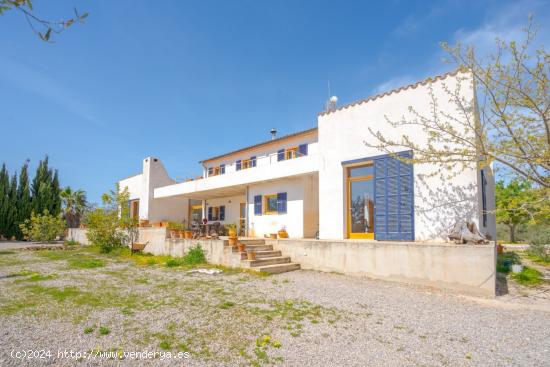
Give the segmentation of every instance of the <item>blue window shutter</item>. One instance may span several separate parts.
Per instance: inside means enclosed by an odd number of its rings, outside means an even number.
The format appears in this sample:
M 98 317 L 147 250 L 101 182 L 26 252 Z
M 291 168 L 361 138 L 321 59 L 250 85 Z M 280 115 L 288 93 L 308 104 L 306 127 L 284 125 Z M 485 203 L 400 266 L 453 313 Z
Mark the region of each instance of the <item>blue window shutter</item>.
M 239 170 L 241 170 L 241 160 L 237 160 L 236 163 L 236 168 L 237 172 Z
M 283 161 L 285 158 L 285 151 L 284 149 L 280 149 L 279 151 L 278 149 L 277 156 L 277 160 L 279 161 Z
M 308 145 L 306 144 L 300 144 L 298 148 L 299 156 L 307 156 L 308 154 Z
M 262 213 L 262 196 L 260 195 L 256 195 L 258 196 L 254 196 L 254 214 L 257 215 L 261 215 Z
M 481 172 L 481 178 L 482 198 L 482 218 L 483 226 L 486 227 L 487 225 L 487 201 L 486 188 L 487 182 L 484 171 L 482 169 Z
M 287 212 L 287 193 L 285 192 L 283 193 L 278 193 L 277 196 L 277 208 L 278 214 L 286 214 Z
M 224 221 L 225 219 L 225 205 L 224 207 L 223 205 L 219 207 L 219 219 L 220 221 Z
M 211 176 L 213 172 L 213 168 L 211 167 L 209 167 L 208 170 L 208 176 Z
M 251 168 L 252 167 L 256 167 L 256 156 L 252 156 L 250 159 Z
M 209 207 L 208 210 L 208 220 L 211 221 L 212 221 L 212 207 Z
M 220 167 L 220 174 L 225 174 L 225 164 L 221 164 Z
M 414 236 L 413 169 L 412 165 L 389 156 L 384 156 L 374 160 L 374 185 L 375 207 L 374 213 L 375 217 L 375 240 L 414 240 Z M 404 157 L 412 158 L 411 152 L 399 153 Z

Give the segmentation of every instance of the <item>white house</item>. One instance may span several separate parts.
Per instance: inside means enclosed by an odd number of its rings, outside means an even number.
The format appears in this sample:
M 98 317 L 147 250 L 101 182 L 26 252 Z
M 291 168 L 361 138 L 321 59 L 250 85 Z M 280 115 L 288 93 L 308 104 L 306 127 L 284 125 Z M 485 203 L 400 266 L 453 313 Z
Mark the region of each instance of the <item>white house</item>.
M 496 228 L 494 216 L 494 181 L 490 166 L 481 170 L 475 163 L 452 179 L 430 175 L 435 166 L 427 164 L 407 164 L 363 143 L 370 138 L 369 127 L 391 136 L 406 134 L 421 142 L 426 140 L 426 132 L 412 129 L 399 131 L 388 123 L 386 117 L 396 120 L 409 113 L 409 106 L 420 112 L 429 113 L 430 105 L 429 87 L 441 98 L 439 108 L 452 115 L 457 108 L 448 98 L 443 89 L 459 87 L 461 96 L 470 102 L 475 100 L 473 82 L 459 83 L 457 77 L 472 79 L 468 74 L 453 72 L 318 114 L 318 127 L 280 137 L 208 158 L 200 162 L 203 168 L 203 177 L 176 182 L 170 178 L 159 159 L 151 157 L 143 159 L 143 173 L 119 181 L 121 189 L 127 187 L 130 193 L 132 215 L 153 222 L 163 221 L 192 222 L 207 218 L 209 222 L 236 223 L 241 233 L 251 237 L 261 237 L 285 227 L 291 238 L 402 240 L 426 241 L 445 238 L 449 227 L 459 220 L 476 221 L 481 232 L 496 238 Z M 395 148 L 401 155 L 410 156 L 416 153 Z

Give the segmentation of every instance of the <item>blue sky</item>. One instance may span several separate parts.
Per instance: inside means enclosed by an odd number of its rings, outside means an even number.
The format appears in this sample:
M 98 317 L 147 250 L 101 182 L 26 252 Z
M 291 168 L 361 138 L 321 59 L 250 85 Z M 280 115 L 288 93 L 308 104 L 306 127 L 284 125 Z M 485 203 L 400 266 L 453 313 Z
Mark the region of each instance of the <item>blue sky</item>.
M 272 126 L 284 134 L 313 127 L 327 97 L 327 81 L 340 103 L 347 103 L 452 69 L 443 63 L 439 42 L 461 40 L 475 45 L 482 51 L 490 48 L 495 37 L 514 38 L 532 11 L 545 39 L 549 36 L 550 3 L 546 1 L 321 1 L 165 1 L 159 7 L 148 1 L 55 1 L 35 0 L 36 14 L 56 19 L 70 16 L 74 6 L 90 13 L 87 21 L 54 38 L 55 43 L 43 43 L 31 32 L 24 18 L 13 11 L 0 16 L 0 162 L 6 162 L 10 171 L 17 170 L 28 157 L 32 170 L 45 153 L 49 155 L 52 166 L 59 169 L 61 184 L 86 190 L 91 201 L 95 201 L 120 178 L 141 172 L 141 159 L 152 154 L 163 161 L 172 177 L 179 180 L 200 174 L 198 160 L 268 139 Z

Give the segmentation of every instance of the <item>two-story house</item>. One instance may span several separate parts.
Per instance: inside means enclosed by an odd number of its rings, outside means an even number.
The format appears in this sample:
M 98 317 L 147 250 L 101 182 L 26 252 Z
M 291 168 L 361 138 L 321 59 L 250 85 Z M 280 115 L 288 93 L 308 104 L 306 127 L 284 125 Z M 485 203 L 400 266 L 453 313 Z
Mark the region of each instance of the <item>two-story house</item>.
M 435 167 L 428 163 L 412 164 L 394 158 L 365 144 L 372 136 L 369 127 L 390 136 L 405 134 L 421 141 L 426 141 L 426 132 L 413 125 L 396 130 L 388 121 L 401 118 L 410 112 L 410 106 L 420 113 L 429 113 L 431 104 L 430 89 L 441 98 L 438 108 L 451 115 L 458 113 L 444 91 L 457 87 L 462 97 L 474 105 L 475 93 L 471 78 L 468 74 L 455 72 L 403 87 L 351 104 L 319 113 L 317 127 L 265 141 L 206 159 L 200 162 L 203 168 L 203 177 L 176 182 L 170 178 L 159 159 L 148 157 L 143 162 L 143 172 L 119 182 L 121 188 L 127 187 L 130 193 L 132 215 L 151 221 L 200 221 L 205 217 L 209 222 L 236 223 L 241 234 L 251 237 L 261 237 L 284 227 L 292 238 L 407 240 L 430 240 L 444 238 L 449 227 L 459 220 L 474 220 L 482 231 L 495 239 L 493 176 L 490 167 L 481 168 L 475 163 L 457 173 L 453 179 L 431 174 Z M 405 157 L 414 157 L 414 152 L 396 147 L 394 151 Z

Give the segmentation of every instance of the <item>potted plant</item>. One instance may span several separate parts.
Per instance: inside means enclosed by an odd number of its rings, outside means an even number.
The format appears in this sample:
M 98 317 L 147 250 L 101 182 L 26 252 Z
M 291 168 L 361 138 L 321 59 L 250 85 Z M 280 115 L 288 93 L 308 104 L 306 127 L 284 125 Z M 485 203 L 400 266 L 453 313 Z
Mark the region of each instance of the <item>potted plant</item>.
M 168 222 L 168 224 L 166 226 L 170 233 L 170 237 L 173 239 L 175 239 L 179 237 L 179 231 L 180 231 L 182 227 L 181 224 L 174 222 Z
M 288 238 L 288 234 L 286 230 L 286 228 L 284 225 L 278 232 L 279 239 L 280 238 Z
M 237 234 L 236 225 L 234 224 L 228 224 L 224 227 L 226 227 L 228 233 L 229 241 L 229 246 L 236 247 L 238 242 L 238 238 Z
M 256 258 L 256 251 L 251 250 L 247 252 L 247 259 L 250 260 L 255 260 Z
M 246 245 L 243 243 L 238 243 L 237 248 L 239 253 L 240 252 L 244 252 L 246 248 Z

